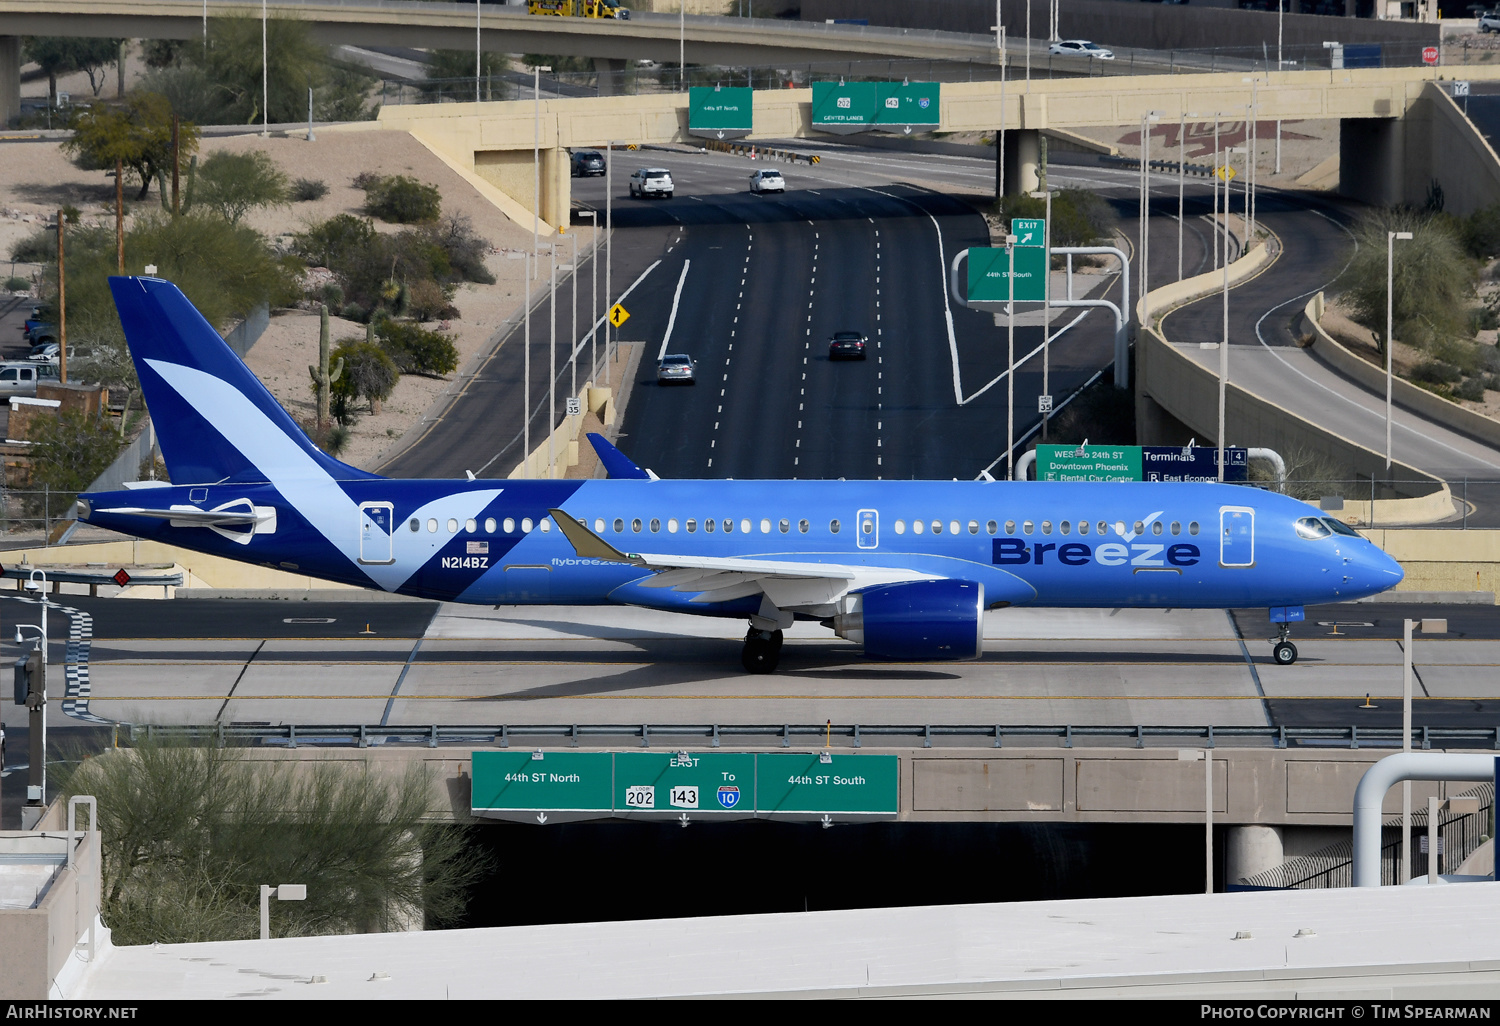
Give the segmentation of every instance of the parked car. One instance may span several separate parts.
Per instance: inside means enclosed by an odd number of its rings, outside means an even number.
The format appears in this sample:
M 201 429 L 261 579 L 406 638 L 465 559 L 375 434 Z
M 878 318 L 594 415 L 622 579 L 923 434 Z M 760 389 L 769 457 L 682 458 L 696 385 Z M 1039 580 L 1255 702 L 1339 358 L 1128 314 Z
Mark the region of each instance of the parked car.
M 0 398 L 7 398 L 11 396 L 35 396 L 39 381 L 57 381 L 59 374 L 57 366 L 53 364 L 40 364 L 28 362 L 0 362 Z
M 774 192 L 785 192 L 785 181 L 779 170 L 771 169 L 761 169 L 752 173 L 750 177 L 750 191 L 755 193 Z
M 829 342 L 829 359 L 857 359 L 862 360 L 866 359 L 867 336 L 857 331 L 841 331 L 833 333 Z
M 36 346 L 55 341 L 56 337 L 56 326 L 36 318 L 30 318 L 25 323 L 24 331 L 27 342 L 32 346 Z
M 670 170 L 663 168 L 647 168 L 638 170 L 630 176 L 630 193 L 632 197 L 644 198 L 655 196 L 671 199 L 673 195 L 674 185 Z
M 1480 15 L 1478 21 L 1478 28 L 1481 33 L 1496 32 L 1500 32 L 1500 11 L 1491 11 Z
M 1065 55 L 1080 56 L 1105 60 L 1111 60 L 1116 59 L 1114 53 L 1106 48 L 1087 40 L 1066 40 L 1052 43 L 1049 47 L 1049 53 L 1055 55 Z
M 59 357 L 60 345 L 54 341 L 49 341 L 34 347 L 26 359 L 33 362 L 55 365 L 59 364 Z M 79 352 L 71 345 L 66 348 L 69 360 L 75 359 Z
M 695 361 L 687 354 L 670 354 L 663 357 L 658 363 L 657 374 L 658 383 L 663 385 L 672 383 L 695 384 Z
M 572 177 L 584 177 L 603 176 L 606 172 L 606 165 L 604 156 L 598 150 L 578 150 L 571 153 L 571 169 Z

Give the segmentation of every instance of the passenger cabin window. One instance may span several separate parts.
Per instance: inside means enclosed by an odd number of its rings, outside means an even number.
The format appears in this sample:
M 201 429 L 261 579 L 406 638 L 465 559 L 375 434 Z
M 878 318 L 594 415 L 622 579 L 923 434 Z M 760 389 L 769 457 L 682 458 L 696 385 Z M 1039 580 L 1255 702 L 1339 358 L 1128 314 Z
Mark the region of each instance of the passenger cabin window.
M 1005 524 L 1005 533 L 1008 535 L 1014 535 L 1016 531 L 1016 522 L 1012 520 L 1008 520 Z
M 651 533 L 659 533 L 661 526 L 661 521 L 657 518 L 653 518 L 650 522 L 650 529 Z
M 898 520 L 894 522 L 893 528 L 896 534 L 903 535 L 906 530 L 906 526 L 904 520 Z
M 514 533 L 515 527 L 515 522 L 513 518 L 505 518 L 503 525 L 503 529 L 506 534 Z M 616 521 L 617 526 L 615 530 L 620 530 L 620 522 Z
M 942 534 L 943 528 L 942 522 L 934 519 L 930 524 L 933 535 L 938 535 Z
M 523 534 L 532 532 L 533 527 L 533 521 L 529 518 L 524 518 L 521 520 L 520 529 Z
M 1026 535 L 1032 534 L 1034 529 L 1033 521 L 1027 520 L 1022 523 L 1022 533 Z
M 839 520 L 835 519 L 830 521 L 829 529 L 831 534 L 839 534 L 841 526 Z
M 466 532 L 471 534 L 476 532 L 478 528 L 477 521 L 473 518 L 468 518 L 465 523 L 465 528 Z
M 631 524 L 631 530 L 635 533 L 640 533 L 642 529 L 642 521 L 638 518 L 633 518 Z
M 1139 536 L 1144 533 L 1144 526 L 1143 522 L 1138 521 L 1133 524 L 1134 529 L 1133 531 L 1134 535 Z
M 949 522 L 949 532 L 956 535 L 961 532 L 961 525 L 957 520 Z
M 968 524 L 968 530 L 971 535 L 977 535 L 979 531 L 979 525 L 977 521 L 971 521 Z
M 1078 533 L 1081 535 L 1088 535 L 1090 532 L 1090 523 L 1087 521 L 1079 521 L 1078 526 Z
M 810 526 L 809 520 L 802 519 L 798 521 L 799 532 L 804 534 L 808 533 Z
M 748 534 L 752 532 L 752 524 L 750 520 L 742 517 L 739 527 L 741 533 Z
M 679 528 L 679 523 L 674 517 L 667 520 L 667 529 L 669 533 L 676 534 Z
M 1179 536 L 1181 533 L 1181 522 L 1173 521 L 1170 527 L 1170 533 L 1174 536 Z
M 617 518 L 613 522 L 613 531 L 616 533 L 623 533 L 624 529 L 624 523 L 623 519 Z M 508 525 L 506 529 L 508 533 L 510 529 Z M 510 523 L 507 520 L 507 525 Z
M 549 519 L 542 519 L 538 526 L 542 533 L 549 533 L 553 522 Z
M 497 524 L 495 518 L 487 518 L 485 521 L 485 532 L 492 535 L 496 533 Z M 598 520 L 596 523 L 596 532 L 602 532 L 604 528 L 603 520 Z
M 779 522 L 779 529 L 780 533 L 787 534 L 790 530 L 790 521 L 787 519 L 781 519 Z
M 716 525 L 716 521 L 712 519 L 704 519 L 704 528 L 706 533 L 714 533 Z
M 594 530 L 596 534 L 601 534 L 605 532 L 606 526 L 605 521 L 601 518 L 597 518 L 594 522 Z M 493 521 L 488 522 L 493 524 Z
M 1189 527 L 1189 534 L 1196 537 L 1200 532 L 1200 525 L 1196 522 L 1190 522 Z
M 998 528 L 997 521 L 991 520 L 987 522 L 986 528 L 988 535 L 996 535 Z
M 427 525 L 428 533 L 435 533 L 438 529 L 438 521 L 434 518 L 429 518 Z
M 734 529 L 734 521 L 731 519 L 724 519 L 722 522 L 722 526 L 724 533 L 732 533 Z
M 420 522 L 419 518 L 412 518 L 409 523 L 409 527 L 412 532 L 417 532 L 420 528 Z
M 1333 534 L 1332 530 L 1321 519 L 1310 517 L 1305 517 L 1297 520 L 1295 524 L 1296 533 L 1302 538 L 1312 540 L 1329 537 Z
M 1152 534 L 1158 536 L 1162 534 L 1164 530 L 1163 524 L 1159 521 L 1154 521 L 1151 526 Z
M 924 523 L 919 520 L 914 520 L 912 524 L 913 534 L 920 535 L 924 533 Z
M 771 521 L 766 518 L 762 518 L 760 522 L 760 532 L 763 534 L 768 534 L 771 530 Z
M 1051 535 L 1053 526 L 1051 522 L 1045 520 L 1041 522 L 1041 530 L 1043 535 Z
M 1102 537 L 1107 535 L 1109 531 L 1109 526 L 1107 522 L 1103 521 L 1099 521 L 1096 526 L 1097 528 L 1097 534 Z
M 697 527 L 697 523 L 696 519 L 689 518 L 685 523 L 685 528 L 687 533 L 696 533 Z

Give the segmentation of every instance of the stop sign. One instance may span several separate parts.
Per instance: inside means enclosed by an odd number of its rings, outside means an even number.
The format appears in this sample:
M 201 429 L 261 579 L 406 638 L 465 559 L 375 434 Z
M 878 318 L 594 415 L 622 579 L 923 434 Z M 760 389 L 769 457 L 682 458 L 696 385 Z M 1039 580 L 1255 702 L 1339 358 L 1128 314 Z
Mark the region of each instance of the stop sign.
M 1422 57 L 1424 64 L 1431 65 L 1437 64 L 1439 57 L 1439 48 L 1434 46 L 1424 47 L 1422 53 Z

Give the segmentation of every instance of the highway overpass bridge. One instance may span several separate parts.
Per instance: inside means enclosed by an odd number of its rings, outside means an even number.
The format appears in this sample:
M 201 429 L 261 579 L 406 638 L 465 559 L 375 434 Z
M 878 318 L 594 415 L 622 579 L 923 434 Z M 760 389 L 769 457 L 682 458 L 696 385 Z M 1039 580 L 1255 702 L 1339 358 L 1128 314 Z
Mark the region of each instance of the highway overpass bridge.
M 1237 73 L 1034 80 L 1027 89 L 1020 81 L 943 84 L 939 132 L 1007 130 L 1010 186 L 1018 190 L 1036 189 L 1040 130 L 1135 125 L 1150 111 L 1167 120 L 1246 119 L 1254 105 L 1257 119 L 1341 119 L 1346 143 L 1365 154 L 1364 159 L 1344 161 L 1340 192 L 1374 203 L 1424 202 L 1435 168 L 1446 166 L 1442 148 L 1447 122 L 1433 122 L 1424 92 L 1436 81 L 1453 77 L 1452 69 L 1301 70 L 1251 78 Z M 686 93 L 524 101 L 384 106 L 376 126 L 410 132 L 483 189 L 512 216 L 524 220 L 534 208 L 546 226 L 564 223 L 571 203 L 568 148 L 700 142 L 689 133 Z M 811 89 L 756 91 L 751 141 L 825 138 L 811 126 Z M 1490 178 L 1445 180 L 1448 209 L 1459 214 L 1500 199 L 1500 184 Z M 1472 80 L 1500 80 L 1500 68 L 1468 67 L 1461 74 Z M 541 149 L 542 196 L 535 202 L 532 147 Z

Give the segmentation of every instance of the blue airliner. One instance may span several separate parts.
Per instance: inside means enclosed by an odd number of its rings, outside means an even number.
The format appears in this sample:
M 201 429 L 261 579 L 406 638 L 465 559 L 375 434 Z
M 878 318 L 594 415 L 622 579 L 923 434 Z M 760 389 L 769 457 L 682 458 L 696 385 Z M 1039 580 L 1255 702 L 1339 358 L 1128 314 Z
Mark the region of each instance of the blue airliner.
M 778 662 L 783 630 L 799 619 L 820 621 L 872 658 L 894 660 L 974 659 L 982 654 L 984 613 L 1010 606 L 1215 608 L 1267 606 L 1279 633 L 1272 654 L 1279 664 L 1296 661 L 1288 630 L 1307 604 L 1350 600 L 1390 589 L 1404 577 L 1398 564 L 1348 527 L 1300 501 L 1250 487 L 1217 484 L 847 481 L 663 481 L 636 466 L 599 436 L 591 436 L 610 478 L 584 481 L 387 479 L 346 465 L 321 452 L 173 284 L 150 277 L 113 277 L 110 284 L 172 483 L 138 481 L 124 491 L 81 495 L 80 519 L 123 533 L 300 574 L 427 599 L 482 604 L 621 604 L 749 621 L 742 662 L 750 672 L 771 672 Z

